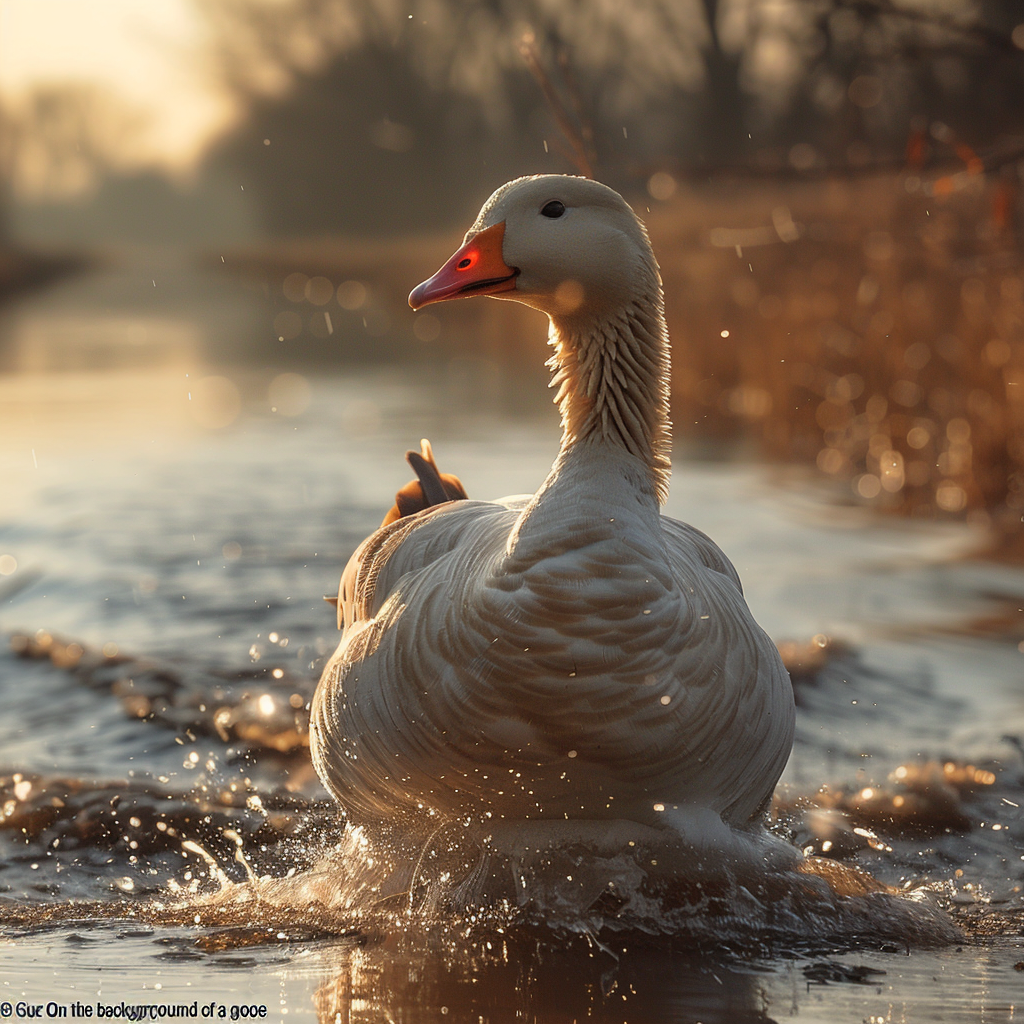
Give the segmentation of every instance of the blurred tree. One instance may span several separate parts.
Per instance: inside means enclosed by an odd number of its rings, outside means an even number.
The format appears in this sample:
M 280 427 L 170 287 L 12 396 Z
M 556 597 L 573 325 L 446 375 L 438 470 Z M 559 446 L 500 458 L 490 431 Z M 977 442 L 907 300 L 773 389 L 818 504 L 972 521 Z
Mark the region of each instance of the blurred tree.
M 70 254 L 34 254 L 15 242 L 14 207 L 42 199 L 62 201 L 77 198 L 95 189 L 106 174 L 131 161 L 132 144 L 142 120 L 104 90 L 93 87 L 64 85 L 42 87 L 17 100 L 0 107 L 0 300 L 81 267 L 85 261 Z
M 240 94 L 282 94 L 298 74 L 314 75 L 339 55 L 351 55 L 363 48 L 392 50 L 425 86 L 466 96 L 485 108 L 488 121 L 501 124 L 520 99 L 514 86 L 523 73 L 518 43 L 527 31 L 549 49 L 571 42 L 580 73 L 588 76 L 595 103 L 617 114 L 636 109 L 637 101 L 680 87 L 698 88 L 702 79 L 702 50 L 708 39 L 700 0 L 652 0 L 626 5 L 601 5 L 555 0 L 399 0 L 199 0 L 199 8 L 213 25 L 216 65 L 224 82 Z
M 16 106 L 9 107 L 6 114 L 9 125 L 7 153 L 3 157 L 12 190 L 23 198 L 66 198 L 76 196 L 95 188 L 105 173 L 126 168 L 137 162 L 136 142 L 145 124 L 144 117 L 106 89 L 94 85 L 62 84 L 41 86 L 30 93 Z
M 98 242 L 191 245 L 249 239 L 260 233 L 251 200 L 240 190 L 235 173 L 228 178 L 210 169 L 193 182 L 177 180 L 154 164 L 146 139 L 149 120 L 115 94 L 96 86 L 69 84 L 41 87 L 0 111 L 0 232 L 6 209 L 10 234 L 21 234 L 45 246 L 92 246 Z
M 901 158 L 914 120 L 926 125 L 939 120 L 977 148 L 989 146 L 999 134 L 1024 132 L 1024 107 L 1017 101 L 1024 82 L 1024 53 L 1014 41 L 1017 22 L 1024 18 L 1024 5 L 940 0 L 913 3 L 890 0 L 825 0 L 805 5 L 811 15 L 795 32 L 790 28 L 788 46 L 800 54 L 790 65 L 796 69 L 788 91 L 777 95 L 773 130 L 782 142 L 799 140 L 800 132 L 837 166 Z M 755 59 L 778 27 L 762 24 L 749 26 L 742 44 L 745 52 Z
M 13 155 L 15 148 L 14 132 L 15 128 L 13 120 L 4 106 L 0 105 L 0 248 L 8 244 L 10 233 L 10 211 L 12 199 Z
M 661 166 L 687 174 L 724 166 L 763 172 L 803 173 L 902 161 L 914 121 L 945 124 L 947 144 L 933 135 L 928 152 L 951 158 L 959 140 L 979 151 L 1002 134 L 1024 132 L 1024 26 L 1024 4 L 977 0 L 645 0 L 620 5 L 528 0 L 204 0 L 200 7 L 213 27 L 215 70 L 248 111 L 246 119 L 212 156 L 258 190 L 274 232 L 419 228 L 464 215 L 490 185 L 516 173 L 581 168 L 579 138 L 590 132 L 599 177 L 627 190 Z M 576 119 L 579 137 L 564 146 L 556 123 L 567 111 Z M 441 211 L 437 196 L 467 197 L 465 209 L 447 198 Z M 532 60 L 543 81 L 539 90 L 526 65 Z M 530 39 L 528 61 L 522 60 L 522 39 Z
M 266 226 L 275 234 L 318 233 L 328 228 L 403 233 L 448 222 L 452 208 L 437 203 L 439 194 L 468 192 L 475 203 L 474 187 L 489 177 L 486 165 L 514 158 L 504 139 L 523 136 L 526 125 L 514 119 L 506 136 L 489 130 L 485 113 L 465 97 L 448 90 L 426 89 L 407 61 L 392 48 L 370 44 L 349 55 L 333 60 L 317 73 L 296 73 L 291 89 L 283 96 L 256 95 L 249 99 L 249 117 L 211 153 L 211 165 L 233 167 L 241 185 L 263 203 Z
M 201 6 L 215 26 L 215 64 L 227 86 L 243 99 L 249 117 L 210 154 L 214 166 L 234 166 L 241 180 L 260 193 L 271 229 L 280 233 L 334 230 L 388 230 L 400 232 L 431 227 L 470 213 L 495 182 L 517 174 L 572 169 L 550 109 L 520 56 L 520 44 L 527 33 L 534 39 L 538 59 L 569 98 L 568 107 L 587 122 L 600 122 L 600 171 L 605 180 L 622 185 L 626 134 L 656 134 L 659 150 L 678 127 L 670 117 L 659 124 L 636 115 L 652 90 L 675 97 L 700 86 L 703 17 L 697 0 L 652 5 L 646 16 L 610 8 L 596 18 L 587 5 L 553 3 L 549 0 L 435 4 L 420 0 L 402 6 L 369 0 L 340 4 L 319 0 L 286 2 L 214 0 Z M 673 38 L 673 45 L 649 52 L 650 38 Z

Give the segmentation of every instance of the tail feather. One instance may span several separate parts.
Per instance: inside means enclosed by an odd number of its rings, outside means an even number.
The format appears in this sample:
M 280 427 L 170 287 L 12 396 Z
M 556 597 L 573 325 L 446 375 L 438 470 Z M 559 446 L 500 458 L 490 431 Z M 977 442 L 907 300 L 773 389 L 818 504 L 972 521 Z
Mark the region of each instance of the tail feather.
M 468 496 L 459 478 L 451 474 L 441 473 L 438 469 L 429 440 L 422 438 L 420 452 L 410 451 L 406 453 L 406 459 L 417 475 L 417 479 L 407 484 L 397 492 L 395 504 L 382 522 L 382 527 L 427 508 L 454 500 L 466 499 Z

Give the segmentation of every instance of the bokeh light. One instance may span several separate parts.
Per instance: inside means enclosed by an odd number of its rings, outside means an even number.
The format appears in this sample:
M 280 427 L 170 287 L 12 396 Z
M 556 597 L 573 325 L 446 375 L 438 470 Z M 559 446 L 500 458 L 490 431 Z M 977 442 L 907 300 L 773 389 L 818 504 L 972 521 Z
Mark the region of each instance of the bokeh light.
M 284 373 L 276 376 L 271 382 L 268 388 L 268 399 L 273 409 L 283 416 L 292 417 L 298 416 L 305 412 L 311 402 L 311 389 L 308 380 L 301 375 L 294 373 Z
M 193 385 L 189 408 L 194 421 L 203 428 L 211 430 L 220 430 L 232 424 L 241 412 L 241 397 L 237 387 L 229 378 L 213 375 L 201 379 Z

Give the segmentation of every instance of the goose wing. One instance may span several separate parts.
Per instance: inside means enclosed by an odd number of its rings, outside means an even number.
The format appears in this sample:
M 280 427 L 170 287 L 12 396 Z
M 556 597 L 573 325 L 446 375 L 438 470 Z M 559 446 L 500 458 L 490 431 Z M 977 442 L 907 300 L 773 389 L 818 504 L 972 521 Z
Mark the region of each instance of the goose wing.
M 432 507 L 384 526 L 364 541 L 351 558 L 343 574 L 339 598 L 339 623 L 344 629 L 339 647 L 326 667 L 311 708 L 311 751 L 318 773 L 350 815 L 380 818 L 397 814 L 426 797 L 450 760 L 445 735 L 454 713 L 446 694 L 467 689 L 463 673 L 472 671 L 482 640 L 472 620 L 475 590 L 502 556 L 510 533 L 529 495 L 492 502 L 461 500 Z M 401 776 L 393 757 L 408 769 L 416 765 L 417 781 Z M 465 719 L 457 727 L 472 734 L 477 724 Z
M 677 733 L 681 740 L 669 762 L 678 757 L 677 777 L 699 772 L 708 802 L 728 820 L 745 821 L 757 816 L 767 804 L 791 751 L 795 717 L 791 682 L 775 645 L 756 622 L 745 601 L 739 577 L 731 562 L 713 541 L 696 528 L 663 516 L 661 520 L 667 566 L 680 593 L 667 602 L 665 612 L 677 616 L 676 641 L 665 652 L 665 691 L 670 707 L 678 702 L 686 728 Z
M 666 516 L 661 516 L 661 525 L 666 545 L 670 553 L 674 553 L 677 558 L 680 553 L 691 550 L 702 565 L 707 569 L 720 574 L 728 579 L 742 595 L 743 591 L 741 580 L 734 566 L 718 545 L 706 534 L 697 528 Z
M 312 714 L 312 748 L 318 771 L 350 814 L 379 818 L 427 805 L 462 814 L 488 808 L 522 817 L 626 817 L 655 823 L 660 805 L 700 804 L 736 823 L 746 822 L 763 810 L 789 754 L 793 726 L 792 689 L 775 647 L 751 617 L 732 565 L 712 541 L 693 528 L 662 517 L 662 542 L 655 551 L 602 543 L 586 549 L 586 563 L 560 556 L 513 577 L 498 571 L 525 498 L 496 503 L 461 501 L 427 510 L 380 530 L 353 555 L 342 585 L 346 632 L 317 692 Z
M 433 506 L 387 523 L 368 537 L 354 552 L 342 573 L 338 603 L 338 626 L 348 632 L 375 616 L 394 591 L 399 581 L 409 573 L 436 571 L 439 575 L 458 574 L 482 552 L 504 543 L 518 515 L 531 496 L 513 496 L 495 501 L 459 500 Z

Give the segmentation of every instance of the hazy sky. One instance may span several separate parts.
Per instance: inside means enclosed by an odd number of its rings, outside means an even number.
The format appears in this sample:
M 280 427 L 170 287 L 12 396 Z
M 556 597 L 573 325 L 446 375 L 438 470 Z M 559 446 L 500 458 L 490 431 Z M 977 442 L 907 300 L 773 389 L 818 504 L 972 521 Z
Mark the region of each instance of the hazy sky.
M 205 43 L 202 22 L 190 0 L 0 0 L 0 92 L 6 102 L 14 102 L 34 86 L 52 83 L 87 82 L 105 85 L 129 106 L 150 118 L 149 130 L 140 137 L 138 157 L 180 167 L 187 166 L 205 140 L 232 115 L 229 103 L 204 68 Z

